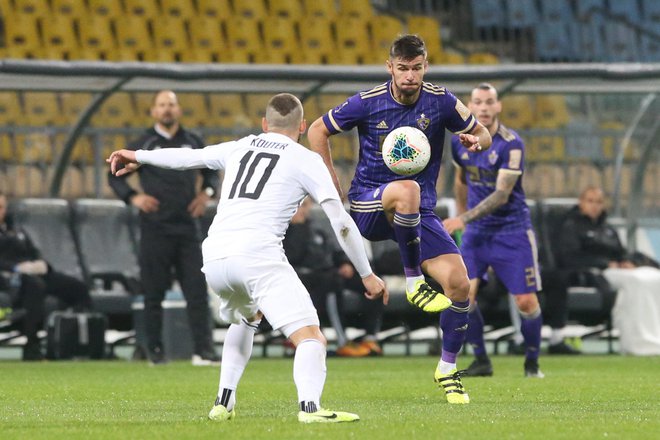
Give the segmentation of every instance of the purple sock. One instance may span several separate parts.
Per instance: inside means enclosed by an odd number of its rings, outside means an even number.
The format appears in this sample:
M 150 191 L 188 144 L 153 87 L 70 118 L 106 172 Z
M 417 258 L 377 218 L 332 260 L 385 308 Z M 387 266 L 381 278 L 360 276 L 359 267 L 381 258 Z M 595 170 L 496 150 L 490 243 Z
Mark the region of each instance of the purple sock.
M 543 324 L 541 311 L 540 308 L 538 310 L 530 315 L 521 314 L 522 318 L 521 323 L 521 330 L 526 346 L 526 359 L 538 359 L 541 342 L 541 329 Z
M 476 303 L 471 307 L 471 311 L 468 314 L 468 328 L 466 334 L 466 341 L 472 348 L 475 356 L 477 357 L 486 355 L 486 351 L 484 337 L 484 322 L 483 317 L 477 304 Z
M 420 250 L 420 238 L 421 232 L 420 217 L 420 213 L 410 214 L 406 214 L 394 213 L 393 226 L 395 236 L 398 243 L 406 277 L 422 276 Z
M 452 306 L 440 314 L 440 326 L 443 332 L 441 360 L 455 364 L 457 356 L 463 345 L 466 335 L 466 331 L 468 327 L 468 317 L 469 301 L 465 301 L 459 302 L 453 301 Z

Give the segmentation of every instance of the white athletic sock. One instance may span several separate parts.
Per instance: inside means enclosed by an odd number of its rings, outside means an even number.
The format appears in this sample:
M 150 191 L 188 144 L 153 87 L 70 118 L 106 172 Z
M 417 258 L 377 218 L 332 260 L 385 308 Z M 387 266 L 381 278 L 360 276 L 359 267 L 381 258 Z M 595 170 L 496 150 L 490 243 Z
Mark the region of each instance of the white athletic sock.
M 407 292 L 413 292 L 415 288 L 415 284 L 419 281 L 425 281 L 425 276 L 422 275 L 418 276 L 406 277 L 406 288 Z
M 233 391 L 226 408 L 231 411 L 235 402 L 235 392 L 245 368 L 251 356 L 254 336 L 259 322 L 249 323 L 243 321 L 239 324 L 231 324 L 228 330 L 223 347 L 222 356 L 222 365 L 220 371 L 220 379 L 219 384 L 218 397 L 222 398 L 224 389 Z
M 437 367 L 441 374 L 446 375 L 453 371 L 453 370 L 457 368 L 456 363 L 451 363 L 441 360 L 440 360 Z
M 294 358 L 293 375 L 298 393 L 298 401 L 307 403 L 312 402 L 320 409 L 320 400 L 326 377 L 326 348 L 321 342 L 315 339 L 305 339 L 298 344 Z

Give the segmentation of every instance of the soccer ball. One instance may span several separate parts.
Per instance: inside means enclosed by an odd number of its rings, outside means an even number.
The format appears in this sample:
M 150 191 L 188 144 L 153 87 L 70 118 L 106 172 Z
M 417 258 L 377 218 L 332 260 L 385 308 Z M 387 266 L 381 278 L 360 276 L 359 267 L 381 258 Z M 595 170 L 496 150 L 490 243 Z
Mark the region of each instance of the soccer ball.
M 389 133 L 384 140 L 382 148 L 382 153 L 383 159 L 387 167 L 396 174 L 408 176 L 416 174 L 422 171 L 428 163 L 431 155 L 431 150 L 429 142 L 426 136 L 421 130 L 408 126 L 397 128 Z

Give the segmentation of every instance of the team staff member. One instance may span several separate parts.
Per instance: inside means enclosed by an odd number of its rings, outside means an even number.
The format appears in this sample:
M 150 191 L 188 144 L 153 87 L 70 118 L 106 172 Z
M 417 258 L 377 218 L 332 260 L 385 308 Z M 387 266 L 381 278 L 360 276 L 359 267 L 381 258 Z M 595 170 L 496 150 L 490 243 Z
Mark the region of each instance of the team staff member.
M 151 166 L 143 166 L 138 171 L 140 183 L 144 192 L 138 192 L 128 184 L 125 177 L 108 176 L 110 185 L 119 198 L 139 209 L 141 234 L 139 250 L 141 277 L 145 300 L 145 321 L 148 359 L 155 365 L 166 362 L 162 344 L 162 301 L 172 281 L 172 269 L 183 290 L 194 344 L 193 365 L 207 365 L 219 362 L 219 357 L 213 349 L 205 278 L 201 271 L 202 257 L 195 219 L 204 213 L 207 201 L 216 193 L 219 183 L 217 172 L 210 170 L 201 170 L 203 179 L 201 192 L 196 191 L 196 181 L 199 171 L 191 170 L 183 173 Z M 179 122 L 181 111 L 176 94 L 169 90 L 162 90 L 154 96 L 150 113 L 156 124 L 136 141 L 126 148 L 133 150 L 156 150 L 164 148 L 177 148 L 196 149 L 205 147 L 202 139 L 181 126 Z

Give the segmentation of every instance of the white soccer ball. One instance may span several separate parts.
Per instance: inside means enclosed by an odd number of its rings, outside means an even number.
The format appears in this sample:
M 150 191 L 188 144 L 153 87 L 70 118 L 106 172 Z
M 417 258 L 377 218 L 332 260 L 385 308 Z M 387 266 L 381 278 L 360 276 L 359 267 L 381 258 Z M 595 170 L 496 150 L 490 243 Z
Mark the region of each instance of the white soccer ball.
M 422 131 L 414 127 L 406 126 L 397 128 L 389 133 L 384 140 L 382 148 L 382 153 L 383 159 L 387 167 L 396 174 L 407 176 L 417 174 L 423 170 L 429 162 L 431 154 L 431 148 L 427 137 Z

